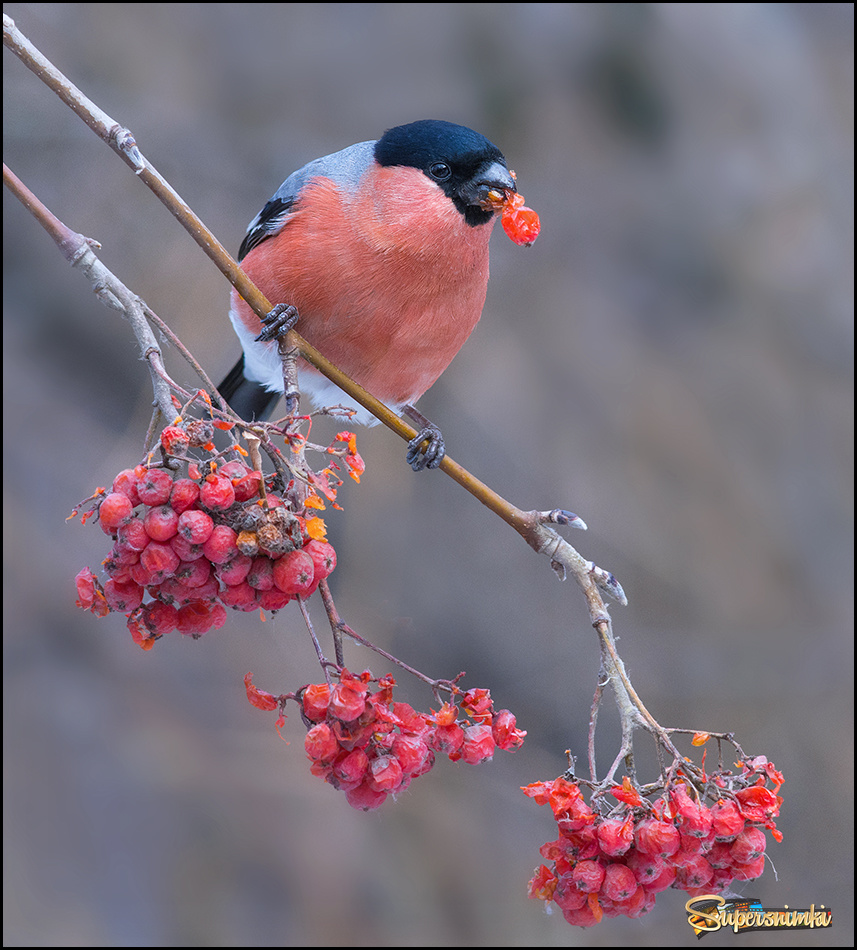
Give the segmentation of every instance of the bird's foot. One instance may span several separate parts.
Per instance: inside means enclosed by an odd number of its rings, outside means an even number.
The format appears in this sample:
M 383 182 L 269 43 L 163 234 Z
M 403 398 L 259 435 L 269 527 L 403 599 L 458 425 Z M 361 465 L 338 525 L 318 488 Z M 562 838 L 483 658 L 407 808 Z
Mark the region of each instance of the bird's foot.
M 275 306 L 262 320 L 263 328 L 261 332 L 256 338 L 256 342 L 268 342 L 279 339 L 293 329 L 299 318 L 298 310 L 292 305 L 281 303 Z
M 407 461 L 415 472 L 425 469 L 434 469 L 438 467 L 445 455 L 445 444 L 441 433 L 437 426 L 430 424 L 429 426 L 421 429 L 417 436 L 408 443 Z M 420 451 L 423 443 L 427 443 L 424 451 Z
M 440 429 L 428 420 L 417 410 L 412 406 L 406 405 L 402 411 L 420 427 L 418 434 L 408 443 L 407 462 L 415 472 L 439 467 L 446 453 L 444 440 Z

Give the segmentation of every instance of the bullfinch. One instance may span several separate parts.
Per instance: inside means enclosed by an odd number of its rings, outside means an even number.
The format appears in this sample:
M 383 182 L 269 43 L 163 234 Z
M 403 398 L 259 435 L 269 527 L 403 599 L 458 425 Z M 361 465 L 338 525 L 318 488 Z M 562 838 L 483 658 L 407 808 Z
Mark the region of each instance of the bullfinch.
M 499 207 L 496 196 L 517 196 L 515 180 L 501 151 L 482 135 L 466 127 L 439 120 L 424 120 L 389 129 L 376 141 L 362 142 L 310 162 L 287 178 L 250 225 L 238 254 L 244 271 L 270 300 L 293 305 L 298 311 L 297 331 L 325 356 L 397 413 L 404 411 L 423 426 L 407 457 L 414 470 L 437 466 L 445 453 L 439 431 L 412 407 L 444 371 L 478 323 L 485 301 L 489 271 L 489 240 Z M 243 419 L 267 419 L 285 386 L 276 343 L 258 339 L 263 323 L 233 289 L 230 317 L 245 352 L 219 389 L 229 404 Z M 298 360 L 298 388 L 317 408 L 350 403 L 347 395 L 306 362 Z M 353 419 L 369 426 L 378 421 L 362 406 Z

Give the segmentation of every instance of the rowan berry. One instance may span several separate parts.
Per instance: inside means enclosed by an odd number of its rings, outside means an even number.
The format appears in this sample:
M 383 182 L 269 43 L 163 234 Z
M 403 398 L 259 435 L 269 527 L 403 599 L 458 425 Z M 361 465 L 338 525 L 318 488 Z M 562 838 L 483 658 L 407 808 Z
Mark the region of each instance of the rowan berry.
M 247 576 L 247 581 L 252 587 L 258 591 L 266 591 L 270 590 L 274 587 L 273 572 L 274 563 L 269 557 L 263 556 L 254 558 L 249 572 Z
M 262 476 L 260 472 L 253 472 L 245 475 L 239 479 L 233 484 L 236 502 L 245 502 L 251 500 L 259 495 L 262 480 Z
M 459 756 L 465 739 L 464 730 L 458 723 L 454 722 L 448 725 L 439 725 L 428 734 L 428 745 L 432 750 L 452 756 Z
M 414 777 L 422 775 L 432 767 L 434 760 L 433 754 L 426 743 L 421 737 L 401 734 L 397 734 L 393 739 L 391 750 L 399 761 L 404 772 Z
M 586 893 L 596 892 L 600 890 L 605 877 L 605 868 L 600 862 L 593 860 L 584 860 L 576 862 L 572 874 L 572 881 L 577 890 Z
M 739 790 L 736 795 L 741 813 L 745 819 L 762 823 L 768 822 L 779 814 L 780 799 L 771 791 L 762 785 L 757 784 L 747 788 Z
M 334 686 L 330 696 L 329 711 L 331 715 L 344 722 L 351 722 L 360 717 L 366 707 L 365 689 L 361 690 L 348 683 L 340 682 Z
M 625 820 L 617 819 L 605 819 L 597 825 L 596 832 L 599 846 L 604 854 L 611 857 L 615 857 L 623 854 L 632 846 L 634 839 L 634 829 L 632 816 L 628 816 Z
M 137 507 L 141 502 L 137 489 L 138 473 L 133 469 L 126 469 L 117 474 L 113 481 L 112 488 L 112 492 L 125 494 L 131 502 L 133 507 Z
M 235 584 L 227 586 L 219 592 L 219 598 L 221 603 L 234 609 L 249 612 L 257 609 L 256 591 L 245 581 L 241 581 Z
M 131 566 L 128 570 L 129 579 L 143 587 L 151 587 L 155 586 L 161 582 L 164 578 L 154 578 L 149 570 L 141 564 L 138 563 Z
M 205 558 L 198 558 L 191 561 L 185 561 L 181 562 L 174 575 L 174 579 L 188 588 L 200 588 L 208 582 L 211 576 L 211 564 Z
M 194 544 L 186 540 L 181 534 L 177 533 L 169 541 L 170 545 L 179 557 L 181 561 L 186 562 L 198 560 L 204 558 L 204 553 L 203 546 L 199 544 Z M 206 563 L 211 563 L 208 558 Z
M 490 694 L 490 690 L 482 688 L 475 688 L 467 691 L 462 698 L 461 703 L 462 709 L 478 722 L 489 720 L 493 709 L 493 705 Z
M 298 596 L 307 594 L 312 586 L 314 577 L 314 565 L 312 557 L 303 550 L 296 550 L 287 553 L 275 562 L 273 570 L 273 580 L 276 587 L 285 593 Z
M 306 718 L 313 722 L 321 721 L 326 716 L 330 700 L 330 686 L 326 683 L 309 685 L 303 690 L 302 697 L 303 712 Z
M 679 832 L 672 823 L 651 818 L 641 821 L 637 826 L 634 833 L 634 839 L 637 850 L 645 854 L 656 857 L 665 858 L 677 852 L 681 845 Z
M 394 755 L 380 755 L 370 761 L 367 777 L 367 782 L 374 790 L 389 792 L 394 792 L 401 786 L 403 778 L 403 771 L 399 761 Z
M 733 878 L 737 880 L 753 880 L 759 877 L 764 872 L 765 862 L 764 854 L 755 860 L 748 863 L 734 863 L 729 870 Z
M 328 576 L 334 569 L 336 565 L 336 554 L 334 548 L 328 542 L 312 539 L 304 545 L 303 549 L 312 559 L 314 567 L 314 580 L 320 580 Z
M 490 725 L 478 724 L 464 728 L 464 739 L 461 751 L 462 757 L 467 764 L 477 764 L 492 759 L 495 748 L 495 743 Z
M 295 545 L 289 533 L 287 525 L 277 521 L 270 521 L 260 525 L 255 534 L 256 543 L 259 551 L 276 559 L 293 550 Z
M 233 460 L 223 464 L 218 470 L 219 474 L 228 478 L 234 482 L 239 480 L 250 473 L 250 469 L 242 462 L 238 460 Z
M 755 861 L 765 853 L 766 841 L 764 832 L 758 826 L 751 826 L 742 831 L 731 844 L 730 852 L 733 861 L 739 864 L 749 864 Z
M 659 877 L 666 865 L 662 859 L 642 852 L 633 847 L 626 855 L 624 859 L 627 866 L 632 870 L 638 883 L 645 886 Z
M 645 885 L 648 892 L 653 894 L 671 887 L 675 884 L 677 870 L 673 865 L 665 864 L 663 869 L 659 875 Z
M 700 854 L 694 856 L 676 868 L 676 879 L 675 886 L 686 890 L 705 886 L 711 879 L 713 870 L 707 859 Z
M 140 566 L 149 573 L 154 583 L 158 583 L 174 574 L 180 563 L 180 559 L 170 545 L 159 542 L 153 541 L 140 553 Z
M 173 483 L 170 495 L 170 505 L 177 514 L 181 514 L 185 511 L 193 507 L 198 501 L 200 494 L 200 489 L 197 482 L 189 478 L 182 478 L 177 480 Z
M 175 629 L 178 621 L 178 610 L 173 606 L 157 600 L 144 605 L 141 609 L 140 617 L 146 628 L 154 636 L 159 637 Z
M 187 542 L 197 545 L 204 545 L 211 535 L 214 528 L 214 523 L 210 515 L 203 511 L 192 509 L 183 511 L 177 518 L 177 531 Z
M 710 811 L 705 805 L 693 800 L 689 795 L 686 787 L 682 782 L 672 787 L 670 794 L 670 801 L 677 814 L 676 821 L 677 825 L 684 834 L 695 837 L 706 838 L 710 832 L 712 827 L 712 820 Z
M 112 492 L 104 497 L 99 506 L 99 517 L 102 527 L 110 533 L 115 532 L 118 527 L 130 519 L 135 508 L 126 493 Z
M 137 551 L 142 551 L 148 544 L 151 539 L 148 533 L 143 519 L 137 516 L 133 516 L 118 527 L 116 535 L 119 542 Z
M 586 927 L 590 927 L 600 922 L 602 918 L 603 913 L 596 899 L 585 901 L 579 909 L 569 910 L 563 909 L 563 916 L 568 923 L 575 926 Z
M 608 900 L 619 901 L 625 901 L 635 893 L 638 887 L 636 879 L 632 871 L 626 865 L 614 862 L 607 865 L 599 892 L 600 896 Z
M 731 800 L 719 800 L 711 809 L 712 827 L 717 841 L 730 841 L 737 837 L 744 829 L 745 820 L 737 803 Z
M 199 637 L 213 627 L 218 629 L 226 622 L 226 613 L 224 607 L 220 604 L 210 605 L 199 601 L 195 601 L 180 607 L 178 611 L 177 628 L 181 633 L 195 637 Z
M 246 555 L 240 554 L 236 552 L 236 556 L 232 558 L 227 562 L 218 564 L 217 571 L 217 575 L 222 582 L 228 586 L 234 586 L 245 581 L 253 564 L 253 559 Z M 202 549 L 205 550 L 205 544 Z
M 223 511 L 231 507 L 235 502 L 235 493 L 230 480 L 222 475 L 212 474 L 207 476 L 200 487 L 199 503 L 208 510 L 215 511 Z
M 224 564 L 235 557 L 238 553 L 236 545 L 237 534 L 233 529 L 226 525 L 219 524 L 214 526 L 210 535 L 203 545 L 203 555 L 212 563 L 218 565 Z
M 136 486 L 140 502 L 151 507 L 167 504 L 174 483 L 171 474 L 163 469 L 137 469 L 138 476 Z
M 508 710 L 502 709 L 494 717 L 492 723 L 492 733 L 497 747 L 506 751 L 513 751 L 521 746 L 527 733 L 516 728 L 516 717 Z
M 161 505 L 149 508 L 145 515 L 143 521 L 146 532 L 153 541 L 166 542 L 177 533 L 179 517 L 170 505 Z
M 104 594 L 111 610 L 126 613 L 136 610 L 142 603 L 145 591 L 141 586 L 131 581 L 127 583 L 120 583 L 114 578 L 109 578 L 104 585 Z
M 113 576 L 120 570 L 128 567 L 138 562 L 141 553 L 127 545 L 116 542 L 111 550 L 108 556 L 103 563 L 105 571 Z
M 355 788 L 367 779 L 367 775 L 370 765 L 369 757 L 363 749 L 358 748 L 344 754 L 335 761 L 332 772 L 333 779 L 332 784 L 343 790 Z
M 706 857 L 713 869 L 724 869 L 730 867 L 733 862 L 731 851 L 731 842 L 727 842 L 715 841 L 710 850 L 706 853 Z
M 333 732 L 327 723 L 321 722 L 310 728 L 305 738 L 305 748 L 310 758 L 318 762 L 332 762 L 339 750 L 339 745 Z
M 89 610 L 99 616 L 105 616 L 110 610 L 103 592 L 97 579 L 89 568 L 83 568 L 76 576 L 75 580 L 78 597 L 76 605 Z
M 293 600 L 292 596 L 283 593 L 275 588 L 268 590 L 256 590 L 256 603 L 261 610 L 276 611 L 283 609 L 287 604 Z
M 381 806 L 387 798 L 387 792 L 372 788 L 369 783 L 364 781 L 359 786 L 345 790 L 346 799 L 352 807 L 365 811 L 374 810 Z
M 538 214 L 532 209 L 524 206 L 504 211 L 502 217 L 502 225 L 505 232 L 516 244 L 530 246 L 536 239 L 540 231 L 540 223 Z
M 179 426 L 173 425 L 165 428 L 161 433 L 160 440 L 164 450 L 168 455 L 175 456 L 180 455 L 188 448 L 190 441 L 189 436 L 185 430 Z

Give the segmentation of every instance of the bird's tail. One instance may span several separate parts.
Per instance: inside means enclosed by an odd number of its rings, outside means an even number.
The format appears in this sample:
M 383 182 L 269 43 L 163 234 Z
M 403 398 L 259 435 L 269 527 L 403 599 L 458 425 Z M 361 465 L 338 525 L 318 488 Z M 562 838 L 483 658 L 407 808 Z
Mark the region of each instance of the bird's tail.
M 247 379 L 244 372 L 244 356 L 243 354 L 218 388 L 221 394 L 235 413 L 245 420 L 265 420 L 269 418 L 282 393 L 266 391 L 258 382 Z

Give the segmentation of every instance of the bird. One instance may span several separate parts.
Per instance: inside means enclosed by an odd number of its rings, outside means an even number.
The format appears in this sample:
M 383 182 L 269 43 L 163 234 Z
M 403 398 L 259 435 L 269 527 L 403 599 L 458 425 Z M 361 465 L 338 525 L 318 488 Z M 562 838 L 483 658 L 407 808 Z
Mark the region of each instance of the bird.
M 489 273 L 489 239 L 504 199 L 513 196 L 520 206 L 515 177 L 499 148 L 477 131 L 444 120 L 426 119 L 387 129 L 379 139 L 361 142 L 306 164 L 288 177 L 249 225 L 238 254 L 242 269 L 267 297 L 297 310 L 297 331 L 321 353 L 398 414 L 405 413 L 421 426 L 418 435 L 409 445 L 408 460 L 414 470 L 438 467 L 446 450 L 440 430 L 421 415 L 414 405 L 442 374 L 477 325 L 485 303 Z M 219 388 L 231 408 L 244 419 L 268 419 L 285 386 L 276 342 L 260 336 L 264 323 L 233 289 L 229 316 L 244 352 Z M 301 358 L 297 370 L 299 391 L 318 409 L 349 402 L 347 395 Z M 357 424 L 374 425 L 378 419 L 360 406 L 352 418 Z

